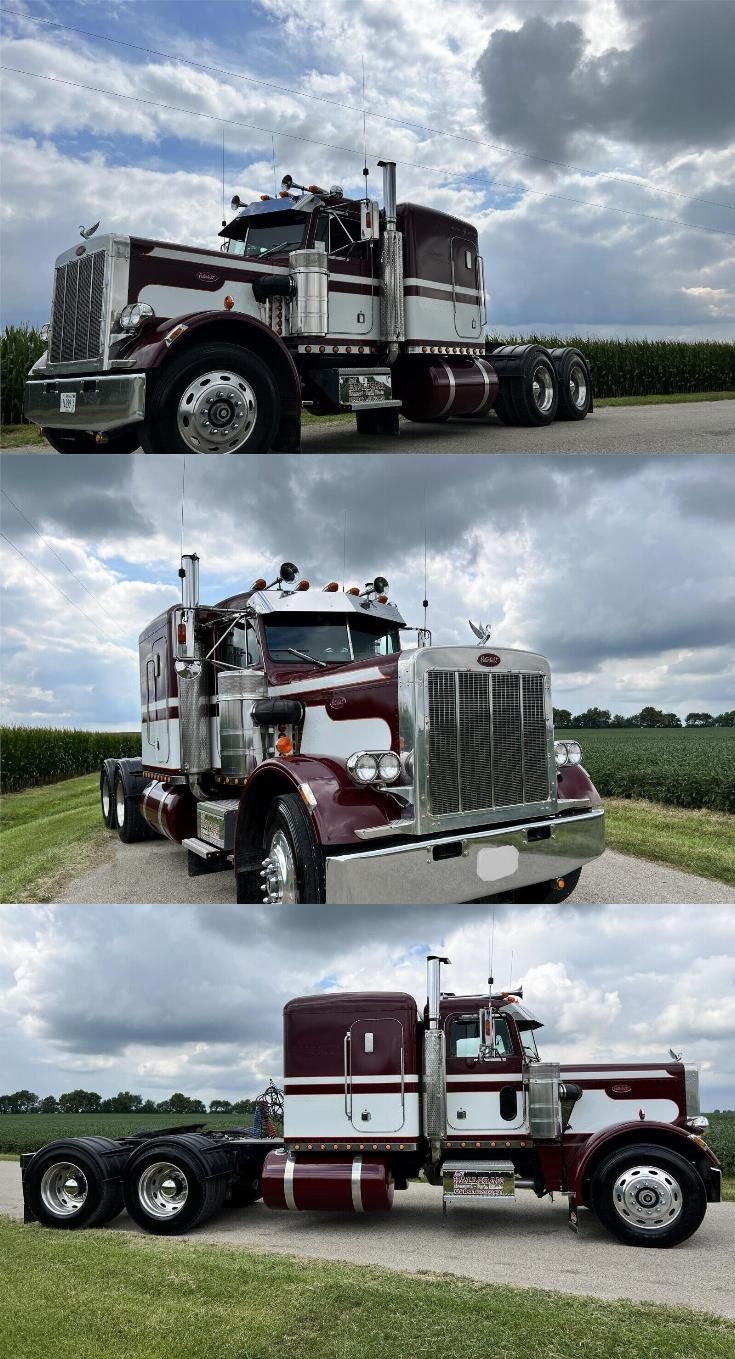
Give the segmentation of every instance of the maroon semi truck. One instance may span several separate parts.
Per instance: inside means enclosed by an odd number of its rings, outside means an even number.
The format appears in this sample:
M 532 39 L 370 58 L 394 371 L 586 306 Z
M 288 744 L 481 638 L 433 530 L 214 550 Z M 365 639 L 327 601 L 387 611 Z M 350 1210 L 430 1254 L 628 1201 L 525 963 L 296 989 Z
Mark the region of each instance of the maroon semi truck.
M 238 902 L 362 904 L 454 903 L 502 896 L 507 900 L 560 902 L 576 888 L 582 868 L 604 850 L 604 812 L 576 741 L 555 741 L 549 663 L 536 653 L 478 646 L 432 646 L 429 631 L 408 629 L 382 578 L 344 590 L 335 580 L 313 589 L 292 563 L 283 562 L 276 580 L 257 579 L 250 589 L 210 606 L 199 602 L 198 557 L 182 557 L 182 601 L 152 621 L 140 636 L 142 758 L 105 760 L 99 778 L 104 823 L 127 843 L 161 835 L 185 848 L 191 875 L 233 868 Z
M 49 347 L 28 374 L 24 411 L 58 452 L 131 452 L 141 446 L 148 453 L 298 451 L 303 406 L 317 416 L 354 411 L 359 431 L 383 437 L 399 433 L 399 413 L 415 422 L 486 416 L 492 408 L 508 424 L 546 425 L 556 417 L 578 421 L 593 409 L 591 375 L 588 360 L 573 347 L 548 350 L 539 344 L 499 345 L 487 339 L 483 266 L 476 227 L 450 215 L 411 203 L 396 204 L 395 164 L 383 163 L 383 209 L 371 198 L 347 200 L 340 187 L 298 186 L 286 175 L 280 193 L 246 205 L 233 198 L 234 219 L 223 226 L 221 251 L 116 234 L 86 237 L 56 258 L 50 321 L 44 331 Z
M 395 1194 L 420 1176 L 443 1191 L 442 1206 L 513 1199 L 518 1189 L 531 1189 L 539 1198 L 556 1193 L 568 1196 L 570 1225 L 579 1227 L 581 1209 L 590 1210 L 611 1233 L 631 1246 L 675 1246 L 698 1230 L 709 1202 L 720 1201 L 720 1167 L 702 1135 L 709 1125 L 699 1110 L 698 1070 L 681 1062 L 558 1065 L 539 1058 L 535 1036 L 541 1025 L 517 993 L 462 996 L 440 992 L 440 957 L 428 958 L 428 999 L 422 1015 L 410 994 L 386 992 L 317 994 L 289 1001 L 284 1010 L 284 1138 L 255 1139 L 245 1130 L 207 1131 L 204 1125 L 137 1134 L 127 1138 L 85 1137 L 60 1140 L 22 1158 L 25 1217 L 62 1230 L 103 1225 L 125 1208 L 138 1225 L 155 1235 L 187 1232 L 227 1204 L 245 1206 L 261 1198 L 268 1209 L 362 1213 L 390 1210 Z

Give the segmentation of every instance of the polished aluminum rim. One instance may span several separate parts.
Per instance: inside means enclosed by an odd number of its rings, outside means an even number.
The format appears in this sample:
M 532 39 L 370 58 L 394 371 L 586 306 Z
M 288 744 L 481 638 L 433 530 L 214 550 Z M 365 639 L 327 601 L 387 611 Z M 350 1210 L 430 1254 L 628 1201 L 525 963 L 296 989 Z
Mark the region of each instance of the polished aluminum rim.
M 546 413 L 551 409 L 554 397 L 554 380 L 552 372 L 543 364 L 539 364 L 534 371 L 532 381 L 532 391 L 534 401 L 539 412 Z
M 574 364 L 571 369 L 569 377 L 569 385 L 570 397 L 573 404 L 577 409 L 584 409 L 587 399 L 587 374 L 582 364 Z
M 168 1162 L 156 1162 L 147 1167 L 140 1176 L 138 1183 L 138 1194 L 139 1202 L 148 1214 L 158 1219 L 170 1219 L 178 1215 L 186 1203 L 189 1195 L 189 1185 L 186 1175 L 180 1167 Z
M 110 807 L 111 803 L 109 781 L 106 775 L 103 775 L 101 797 L 103 814 L 105 818 L 109 818 Z
M 637 1165 L 629 1167 L 617 1177 L 613 1189 L 613 1202 L 618 1215 L 629 1224 L 645 1230 L 654 1231 L 670 1225 L 677 1220 L 683 1210 L 683 1195 L 679 1184 L 670 1172 L 660 1167 L 645 1165 Z
M 85 1175 L 76 1164 L 69 1162 L 60 1162 L 54 1164 L 47 1169 L 42 1178 L 40 1192 L 42 1201 L 47 1211 L 56 1217 L 74 1217 L 84 1205 L 88 1195 L 88 1184 Z
M 257 419 L 257 400 L 253 389 L 246 379 L 234 372 L 211 371 L 200 375 L 187 386 L 180 399 L 177 412 L 177 423 L 180 436 L 187 447 L 196 452 L 235 453 L 243 447 L 251 435 Z
M 267 855 L 263 862 L 261 876 L 263 891 L 263 899 L 266 904 L 293 904 L 299 901 L 295 859 L 290 842 L 286 834 L 278 828 L 272 836 Z
M 122 828 L 125 818 L 125 792 L 122 779 L 118 779 L 115 798 L 116 812 L 117 827 Z

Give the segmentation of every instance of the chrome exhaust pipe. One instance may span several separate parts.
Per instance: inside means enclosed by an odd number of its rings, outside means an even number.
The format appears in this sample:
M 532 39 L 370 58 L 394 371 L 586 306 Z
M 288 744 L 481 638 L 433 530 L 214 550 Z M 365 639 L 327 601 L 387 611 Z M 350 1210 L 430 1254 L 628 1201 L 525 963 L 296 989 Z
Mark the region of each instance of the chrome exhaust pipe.
M 181 565 L 178 573 L 182 583 L 182 605 L 185 609 L 196 608 L 199 603 L 199 559 L 197 554 L 186 554 L 181 556 Z
M 430 1029 L 438 1029 L 440 1020 L 440 1006 L 441 992 L 440 985 L 442 964 L 451 965 L 448 958 L 430 954 L 427 958 L 427 993 L 428 1023 Z

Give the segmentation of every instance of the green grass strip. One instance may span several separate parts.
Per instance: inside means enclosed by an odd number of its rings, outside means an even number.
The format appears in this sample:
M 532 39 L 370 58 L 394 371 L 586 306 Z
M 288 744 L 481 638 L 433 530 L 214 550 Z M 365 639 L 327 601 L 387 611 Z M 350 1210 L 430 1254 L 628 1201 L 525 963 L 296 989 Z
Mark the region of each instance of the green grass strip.
M 103 824 L 99 807 L 99 774 L 92 774 L 54 784 L 5 795 L 0 800 L 0 847 L 2 866 L 0 873 L 0 901 L 16 903 L 50 901 L 67 881 L 112 855 L 115 842 Z
M 467 1279 L 408 1275 L 364 1267 L 97 1231 L 81 1233 L 50 1232 L 0 1220 L 0 1263 L 4 1301 L 0 1305 L 4 1353 L 41 1359 L 285 1359 L 432 1359 L 455 1354 L 468 1359 L 618 1359 L 733 1359 L 735 1323 L 707 1314 L 626 1301 L 613 1303 L 551 1292 L 483 1285 Z
M 705 809 L 692 810 L 668 806 L 645 800 L 605 798 L 608 848 L 678 868 L 687 872 L 735 885 L 735 817 Z

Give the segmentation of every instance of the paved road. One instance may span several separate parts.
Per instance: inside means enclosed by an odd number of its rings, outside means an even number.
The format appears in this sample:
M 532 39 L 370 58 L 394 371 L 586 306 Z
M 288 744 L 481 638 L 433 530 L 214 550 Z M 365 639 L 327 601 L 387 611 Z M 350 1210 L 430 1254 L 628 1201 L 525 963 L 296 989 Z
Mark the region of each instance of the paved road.
M 219 904 L 233 901 L 234 882 L 230 871 L 192 878 L 187 877 L 187 855 L 170 841 L 156 840 L 127 846 L 110 836 L 110 860 L 75 878 L 57 899 L 63 903 L 176 903 Z M 726 885 L 608 850 L 601 858 L 584 869 L 574 900 L 582 904 L 735 904 L 735 891 Z
M 398 1193 L 390 1216 L 272 1212 L 259 1205 L 217 1216 L 186 1239 L 277 1253 L 379 1266 L 407 1273 L 449 1273 L 488 1283 L 510 1285 L 529 1284 L 570 1294 L 688 1306 L 735 1318 L 735 1204 L 710 1205 L 702 1227 L 695 1236 L 674 1251 L 633 1250 L 612 1239 L 587 1212 L 578 1236 L 567 1228 L 566 1199 L 538 1200 L 529 1192 L 522 1192 L 515 1203 L 471 1204 L 450 1207 L 446 1225 L 442 1224 L 440 1190 L 416 1183 L 406 1192 Z M 0 1161 L 0 1214 L 23 1216 L 19 1166 Z M 124 1213 L 108 1229 L 137 1231 Z
M 456 420 L 436 425 L 401 422 L 401 434 L 395 441 L 358 436 L 352 421 L 305 426 L 303 433 L 303 452 L 374 452 L 392 448 L 401 452 L 445 453 L 450 452 L 627 454 L 735 452 L 735 401 L 727 401 L 629 407 L 603 408 L 582 422 L 559 422 L 542 429 L 505 428 L 494 415 L 480 422 Z M 28 453 L 53 452 L 46 444 L 7 452 Z

